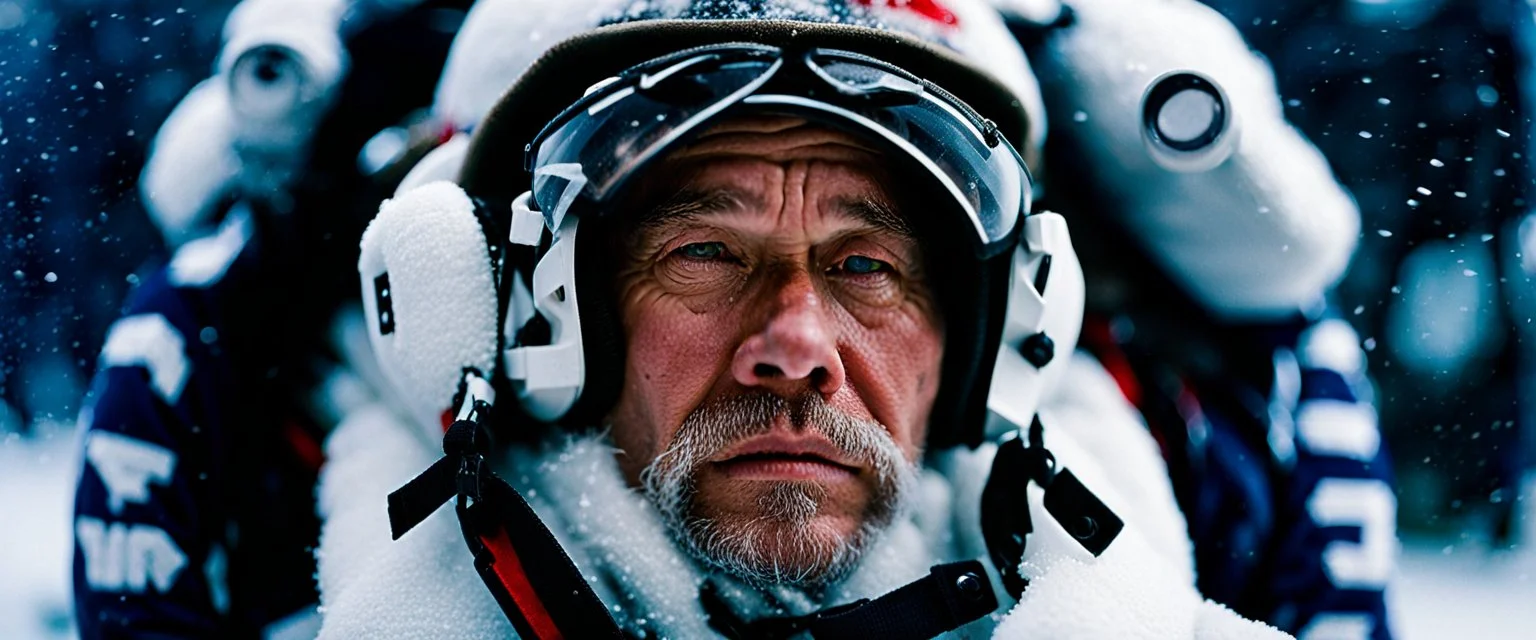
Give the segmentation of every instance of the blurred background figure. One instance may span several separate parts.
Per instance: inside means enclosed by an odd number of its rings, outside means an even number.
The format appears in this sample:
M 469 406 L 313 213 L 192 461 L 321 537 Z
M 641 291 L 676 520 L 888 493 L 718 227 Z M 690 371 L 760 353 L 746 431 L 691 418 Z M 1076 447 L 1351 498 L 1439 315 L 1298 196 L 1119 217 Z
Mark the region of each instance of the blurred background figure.
M 360 231 L 392 184 L 378 170 L 407 144 L 404 126 L 362 154 L 366 142 L 427 104 L 465 2 L 271 0 L 236 4 L 69 2 L 27 6 L 0 2 L 0 70 L 6 93 L 0 117 L 0 201 L 6 207 L 0 253 L 6 277 L 0 284 L 0 386 L 6 406 L 0 428 L 0 500 L 27 516 L 0 539 L 0 626 L 26 637 L 58 635 L 115 635 L 125 628 L 199 637 L 301 628 L 314 603 L 314 472 L 322 460 L 317 443 L 335 414 L 331 401 L 358 388 L 335 382 L 346 356 L 335 318 L 356 297 L 355 252 Z M 68 603 L 70 556 L 74 557 L 76 603 Z
M 1382 444 L 1360 339 L 1328 309 L 1327 300 L 1356 247 L 1360 221 L 1355 203 L 1335 179 L 1321 153 L 1285 120 L 1271 71 L 1219 13 L 1192 1 L 1075 0 L 1042 31 L 1024 19 L 1014 25 L 1036 68 L 1053 125 L 1046 149 L 1043 207 L 1067 212 L 1076 229 L 1091 229 L 1091 241 L 1079 242 L 1089 296 L 1081 344 L 1110 371 L 1161 447 L 1194 551 L 1200 592 L 1249 617 L 1303 637 L 1394 638 L 1385 592 L 1396 566 L 1395 505 L 1389 451 Z
M 1532 102 L 1532 11 L 1526 0 L 1205 0 L 1229 18 L 1274 65 L 1287 115 L 1326 154 L 1339 178 L 1357 197 L 1363 220 L 1363 235 L 1351 268 L 1338 292 L 1338 304 L 1366 342 L 1384 434 L 1398 461 L 1401 525 L 1406 531 L 1459 534 L 1468 529 L 1498 545 L 1515 544 L 1521 482 L 1536 446 L 1536 388 L 1531 385 L 1536 346 L 1532 339 L 1532 228 L 1528 223 L 1533 176 L 1529 162 Z
M 70 637 L 74 626 L 69 599 L 70 498 L 77 473 L 70 429 L 91 379 L 105 332 L 147 261 L 165 259 L 160 237 L 140 207 L 136 185 L 148 143 L 167 114 L 195 82 L 207 75 L 231 0 L 188 0 L 172 3 L 149 0 L 0 0 L 0 502 L 11 521 L 0 536 L 0 626 L 8 637 L 35 638 Z
M 1529 599 L 1530 576 L 1536 569 L 1532 468 L 1536 453 L 1536 325 L 1536 249 L 1532 209 L 1531 120 L 1536 104 L 1536 42 L 1529 0 L 1202 0 L 1224 13 L 1274 65 L 1287 115 L 1328 157 L 1335 172 L 1358 200 L 1363 220 L 1361 243 L 1335 302 L 1365 341 L 1384 438 L 1394 454 L 1404 555 L 1389 598 L 1405 637 L 1522 637 L 1527 631 L 1491 611 L 1514 611 Z

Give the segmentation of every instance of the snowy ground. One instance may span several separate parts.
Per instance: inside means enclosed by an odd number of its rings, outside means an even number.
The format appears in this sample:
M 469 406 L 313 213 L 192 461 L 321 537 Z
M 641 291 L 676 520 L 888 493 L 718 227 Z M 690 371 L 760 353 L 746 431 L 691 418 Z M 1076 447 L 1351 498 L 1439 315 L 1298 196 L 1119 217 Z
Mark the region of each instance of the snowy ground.
M 1398 579 L 1388 593 L 1399 637 L 1405 640 L 1420 640 L 1456 638 L 1501 639 L 1532 638 L 1536 628 L 1536 552 L 1528 544 L 1518 552 L 1489 553 L 1485 548 L 1460 548 L 1426 540 L 1422 543 L 1405 544 Z
M 74 453 L 74 432 L 67 426 L 39 426 L 37 437 L 23 440 L 15 434 L 0 431 L 0 636 L 22 640 L 35 640 L 72 637 L 76 635 L 71 611 L 70 570 L 73 537 L 71 526 L 72 495 L 78 468 Z
M 1449 638 L 1508 639 L 1536 637 L 1536 560 L 1536 473 L 1528 476 L 1523 492 L 1522 543 L 1515 551 L 1491 550 L 1479 537 L 1465 534 L 1459 539 L 1404 539 L 1398 576 L 1387 594 L 1398 636 L 1406 640 L 1424 640 Z
M 75 636 L 70 610 L 69 569 L 72 539 L 69 516 L 71 495 L 77 472 L 73 454 L 75 436 L 68 427 L 42 427 L 38 438 L 23 440 L 14 435 L 0 436 L 0 561 L 0 637 L 19 640 L 38 640 Z M 1486 640 L 1530 638 L 1536 626 L 1536 532 L 1536 508 L 1527 505 L 1527 542 L 1516 552 L 1491 552 L 1477 540 L 1405 539 L 1398 578 L 1389 594 L 1398 636 L 1404 640 L 1432 640 L 1446 638 L 1477 638 Z M 1533 495 L 1534 482 L 1525 494 Z

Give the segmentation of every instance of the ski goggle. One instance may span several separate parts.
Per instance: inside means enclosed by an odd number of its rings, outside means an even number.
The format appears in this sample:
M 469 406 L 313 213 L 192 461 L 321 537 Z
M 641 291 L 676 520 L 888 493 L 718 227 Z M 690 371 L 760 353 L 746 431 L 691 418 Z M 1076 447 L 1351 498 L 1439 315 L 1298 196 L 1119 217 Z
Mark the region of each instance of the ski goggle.
M 978 258 L 991 258 L 1013 248 L 1019 219 L 1030 211 L 1033 181 L 1020 155 L 998 132 L 995 125 L 940 88 L 891 65 L 860 54 L 828 49 L 793 52 L 765 45 L 726 44 L 683 51 L 637 65 L 592 87 L 585 96 L 548 123 L 525 149 L 525 168 L 533 174 L 533 203 L 555 230 L 579 198 L 598 204 L 607 203 L 642 168 L 731 107 L 739 105 L 808 116 L 863 133 L 901 151 L 949 194 L 974 228 Z

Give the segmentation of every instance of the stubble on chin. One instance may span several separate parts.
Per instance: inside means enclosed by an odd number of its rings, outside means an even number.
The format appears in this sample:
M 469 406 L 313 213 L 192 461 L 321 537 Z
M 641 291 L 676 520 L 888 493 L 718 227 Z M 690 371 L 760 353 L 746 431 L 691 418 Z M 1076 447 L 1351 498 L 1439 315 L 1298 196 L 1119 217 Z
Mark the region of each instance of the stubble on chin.
M 756 515 L 748 516 L 739 514 L 701 515 L 687 519 L 683 543 L 708 564 L 756 586 L 763 587 L 780 585 L 813 586 L 838 581 L 850 570 L 860 556 L 867 537 L 874 533 L 875 527 L 861 526 L 851 533 L 840 530 L 833 517 L 822 513 L 829 494 L 824 487 L 814 482 L 780 482 L 766 489 L 756 500 Z
M 688 418 L 675 441 L 641 473 L 645 492 L 662 515 L 675 539 L 702 562 L 757 586 L 786 585 L 812 587 L 840 581 L 856 565 L 865 548 L 897 517 L 916 471 L 879 423 L 860 421 L 815 401 L 820 399 L 790 401 L 770 396 L 744 396 L 704 406 Z M 860 513 L 848 514 L 828 512 L 835 501 L 825 485 L 811 481 L 782 481 L 754 491 L 757 497 L 737 496 L 735 502 L 755 505 L 748 511 L 725 512 L 712 507 L 711 502 L 731 502 L 732 496 L 712 495 L 713 500 L 703 500 L 698 487 L 708 458 L 745 438 L 767 431 L 774 417 L 787 412 L 799 428 L 816 429 L 855 459 L 863 460 L 873 475 L 872 495 Z M 850 528 L 847 517 L 858 519 Z

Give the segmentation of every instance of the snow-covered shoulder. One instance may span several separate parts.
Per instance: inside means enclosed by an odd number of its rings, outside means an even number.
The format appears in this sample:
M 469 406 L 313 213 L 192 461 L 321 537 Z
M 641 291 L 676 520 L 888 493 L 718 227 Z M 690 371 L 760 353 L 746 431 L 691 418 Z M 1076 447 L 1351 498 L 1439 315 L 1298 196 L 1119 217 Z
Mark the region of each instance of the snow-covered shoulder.
M 445 506 L 397 541 L 391 540 L 386 496 L 433 463 L 438 454 L 394 413 L 378 405 L 354 409 L 326 441 L 327 462 L 318 489 L 320 514 L 324 521 L 317 556 L 323 620 L 319 638 L 515 638 L 513 630 L 474 570 L 472 556 L 464 543 L 452 507 Z
M 1192 551 L 1163 460 L 1150 434 L 1119 391 L 1112 377 L 1090 355 L 1075 353 L 1057 392 L 1042 407 L 1046 446 L 1055 454 L 1059 467 L 1069 469 L 1126 522 L 1125 528 L 1101 556 L 1090 555 L 1044 508 L 1044 490 L 1033 484 L 1026 490 L 1035 530 L 1029 535 L 1021 572 L 1031 581 L 1018 604 L 1002 619 L 994 638 L 1065 638 L 1286 638 L 1286 634 L 1258 622 L 1249 621 L 1200 595 L 1194 584 Z
M 1194 584 L 1193 553 L 1186 522 L 1177 503 L 1165 461 L 1140 415 L 1124 396 L 1115 381 L 1096 359 L 1083 352 L 1074 352 L 1054 393 L 1043 401 L 1040 414 L 1046 429 L 1046 444 L 1063 466 L 1070 469 L 1145 539 L 1150 551 L 1167 562 L 1173 577 L 1183 584 Z

